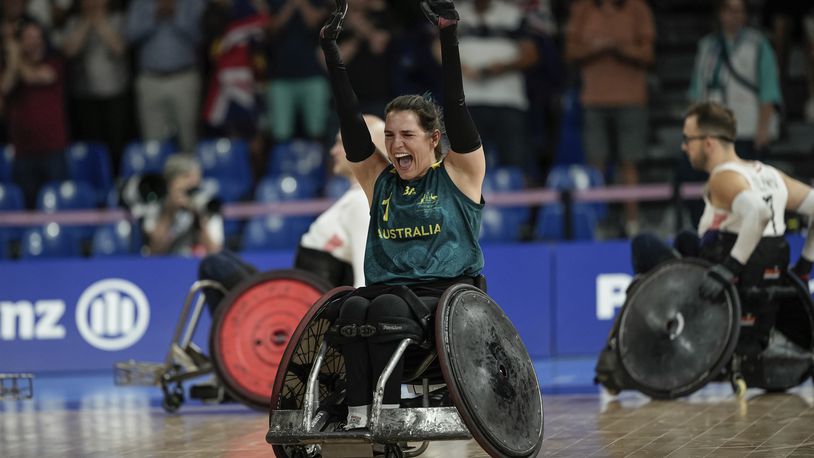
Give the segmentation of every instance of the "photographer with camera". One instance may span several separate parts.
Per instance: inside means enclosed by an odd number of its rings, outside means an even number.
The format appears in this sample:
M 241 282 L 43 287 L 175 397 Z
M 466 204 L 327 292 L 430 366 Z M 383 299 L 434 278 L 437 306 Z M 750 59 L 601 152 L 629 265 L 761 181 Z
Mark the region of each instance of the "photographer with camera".
M 166 187 L 166 194 L 160 199 L 148 205 L 142 223 L 142 229 L 148 240 L 149 255 L 173 254 L 203 256 L 220 250 L 224 240 L 223 220 L 219 212 L 219 205 L 213 195 L 201 189 L 202 174 L 200 165 L 194 157 L 182 154 L 175 154 L 168 159 L 163 170 L 163 176 Z

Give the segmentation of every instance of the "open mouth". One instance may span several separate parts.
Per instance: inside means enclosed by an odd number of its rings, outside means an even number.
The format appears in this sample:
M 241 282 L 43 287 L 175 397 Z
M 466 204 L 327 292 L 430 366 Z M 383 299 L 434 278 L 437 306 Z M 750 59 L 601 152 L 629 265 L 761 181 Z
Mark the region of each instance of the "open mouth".
M 407 154 L 396 154 L 395 158 L 398 169 L 406 169 L 410 167 L 413 163 L 413 159 L 411 155 Z

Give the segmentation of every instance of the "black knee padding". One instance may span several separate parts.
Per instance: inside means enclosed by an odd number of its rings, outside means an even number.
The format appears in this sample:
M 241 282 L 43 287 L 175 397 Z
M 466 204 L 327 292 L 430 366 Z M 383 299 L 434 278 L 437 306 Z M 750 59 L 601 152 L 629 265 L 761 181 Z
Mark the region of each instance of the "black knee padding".
M 243 280 L 258 272 L 253 266 L 240 259 L 237 255 L 225 250 L 217 253 L 208 255 L 199 262 L 198 279 L 213 280 L 219 282 L 228 290 L 230 290 Z
M 356 296 L 352 296 L 344 301 L 339 308 L 338 316 L 326 333 L 325 340 L 329 345 L 339 346 L 362 339 L 371 333 L 368 327 L 365 319 L 370 303 L 370 301 L 362 297 Z
M 367 338 L 372 342 L 384 342 L 412 338 L 420 343 L 424 338 L 424 332 L 422 327 L 416 320 L 412 311 L 407 303 L 401 297 L 391 294 L 384 294 L 374 299 L 370 305 L 367 316 L 367 324 L 375 328 L 375 332 Z

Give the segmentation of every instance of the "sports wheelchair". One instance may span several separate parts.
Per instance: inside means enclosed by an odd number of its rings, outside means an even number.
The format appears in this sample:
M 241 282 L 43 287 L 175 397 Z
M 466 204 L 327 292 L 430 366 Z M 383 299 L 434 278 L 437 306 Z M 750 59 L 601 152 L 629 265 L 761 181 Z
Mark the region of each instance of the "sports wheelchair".
M 117 385 L 160 385 L 163 395 L 162 406 L 166 412 L 175 412 L 185 401 L 183 382 L 212 373 L 216 374 L 217 383 L 193 385 L 188 392 L 191 398 L 220 402 L 233 399 L 258 410 L 267 411 L 274 380 L 282 356 L 290 337 L 312 304 L 332 286 L 327 281 L 309 272 L 297 269 L 288 269 L 261 273 L 244 280 L 230 292 L 217 282 L 209 280 L 196 281 L 189 289 L 164 362 L 123 361 L 115 364 L 115 381 Z M 207 288 L 217 289 L 225 294 L 213 317 L 209 338 L 209 356 L 192 341 L 205 305 L 203 291 Z
M 539 384 L 530 358 L 515 328 L 496 303 L 478 287 L 465 284 L 456 284 L 448 288 L 440 298 L 429 337 L 422 343 L 410 338 L 403 339 L 379 378 L 375 388 L 368 429 L 346 431 L 341 426 L 348 410 L 344 401 L 345 381 L 344 360 L 339 350 L 323 341 L 331 324 L 328 311 L 354 290 L 348 286 L 333 289 L 316 302 L 294 333 L 282 359 L 272 392 L 267 439 L 277 457 L 373 456 L 373 443 L 384 447 L 384 457 L 413 457 L 426 451 L 429 441 L 475 439 L 485 451 L 494 457 L 535 457 L 541 446 L 543 434 L 543 406 Z M 403 400 L 399 409 L 382 409 L 384 386 L 401 356 L 405 357 L 403 384 L 422 385 L 422 397 Z M 407 442 L 422 443 L 410 449 Z M 430 392 L 430 385 L 441 387 Z
M 627 299 L 615 322 L 606 347 L 602 352 L 597 363 L 595 380 L 613 394 L 625 389 L 636 389 L 654 398 L 673 399 L 691 394 L 712 381 L 728 381 L 738 397 L 743 396 L 748 387 L 760 388 L 770 392 L 784 391 L 807 381 L 814 369 L 814 303 L 806 285 L 797 277 L 785 270 L 768 269 L 764 271 L 759 286 L 729 286 L 721 299 L 712 301 L 701 298 L 697 293 L 699 285 L 711 263 L 694 257 L 665 262 L 632 283 L 627 292 Z

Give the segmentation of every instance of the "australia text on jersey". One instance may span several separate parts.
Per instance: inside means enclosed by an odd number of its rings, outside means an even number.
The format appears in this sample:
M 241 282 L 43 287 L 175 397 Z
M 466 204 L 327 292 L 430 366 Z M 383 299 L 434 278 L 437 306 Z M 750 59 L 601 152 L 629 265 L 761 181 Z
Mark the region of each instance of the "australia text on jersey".
M 427 225 L 411 227 L 383 229 L 379 227 L 377 230 L 379 238 L 386 239 L 406 239 L 430 236 L 436 235 L 441 232 L 441 224 L 430 224 Z

